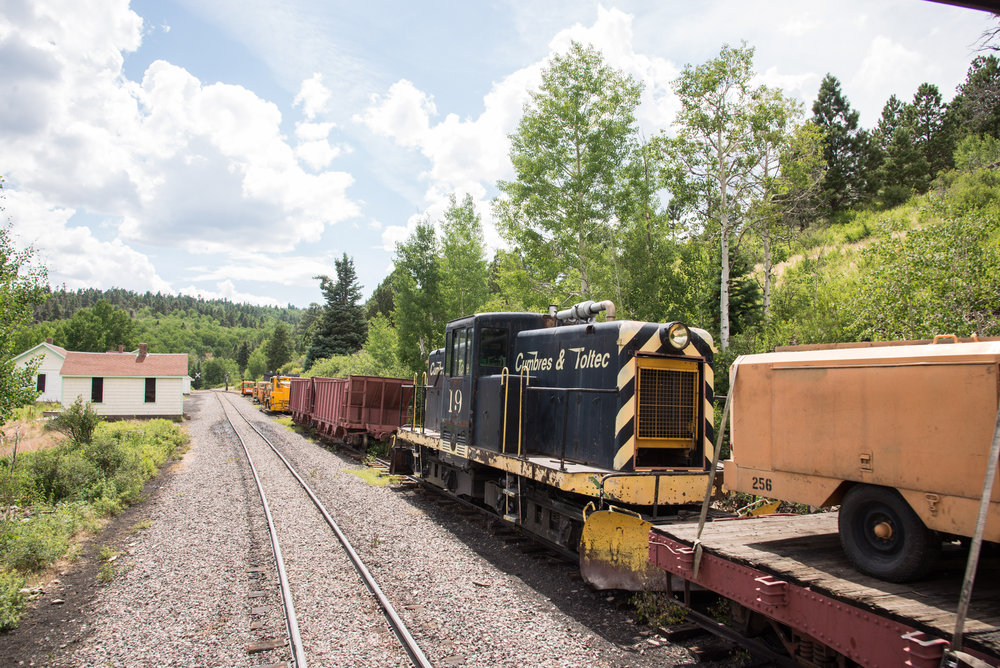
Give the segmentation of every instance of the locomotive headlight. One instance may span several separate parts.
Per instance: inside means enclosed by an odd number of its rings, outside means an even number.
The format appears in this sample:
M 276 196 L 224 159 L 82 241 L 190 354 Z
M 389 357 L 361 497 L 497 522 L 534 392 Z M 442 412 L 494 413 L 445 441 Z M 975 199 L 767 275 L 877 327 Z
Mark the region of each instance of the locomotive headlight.
M 682 323 L 675 323 L 670 325 L 667 331 L 667 341 L 675 350 L 681 350 L 686 347 L 690 339 L 690 333 L 688 327 Z

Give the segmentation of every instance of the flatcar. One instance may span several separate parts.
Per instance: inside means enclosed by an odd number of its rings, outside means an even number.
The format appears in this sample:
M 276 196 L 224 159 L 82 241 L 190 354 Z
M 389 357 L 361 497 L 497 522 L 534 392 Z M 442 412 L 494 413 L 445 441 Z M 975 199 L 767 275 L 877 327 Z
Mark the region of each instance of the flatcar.
M 675 586 L 704 588 L 728 599 L 733 630 L 754 638 L 774 630 L 772 647 L 782 646 L 795 662 L 805 666 L 895 665 L 918 666 L 1000 666 L 1000 560 L 995 548 L 1000 539 L 1000 492 L 994 481 L 1000 445 L 1000 341 L 960 341 L 948 335 L 949 344 L 913 341 L 800 346 L 738 358 L 730 370 L 731 457 L 724 462 L 725 489 L 820 507 L 839 506 L 839 511 L 722 522 L 678 522 L 655 526 L 649 536 L 649 558 Z M 992 549 L 981 550 L 983 540 L 993 542 Z
M 561 311 L 552 306 L 547 313 L 484 313 L 458 319 L 447 324 L 445 349 L 430 356 L 422 419 L 398 432 L 395 447 L 408 453 L 408 459 L 393 458 L 423 480 L 495 511 L 497 515 L 560 549 L 579 553 L 585 578 L 599 588 L 637 589 L 662 588 L 664 578 L 647 564 L 647 536 L 651 520 L 674 514 L 684 505 L 700 502 L 708 482 L 708 458 L 713 437 L 713 341 L 708 333 L 680 322 L 657 323 L 616 320 L 614 303 L 586 301 Z M 608 512 L 611 505 L 627 512 Z M 604 311 L 604 323 L 595 317 Z

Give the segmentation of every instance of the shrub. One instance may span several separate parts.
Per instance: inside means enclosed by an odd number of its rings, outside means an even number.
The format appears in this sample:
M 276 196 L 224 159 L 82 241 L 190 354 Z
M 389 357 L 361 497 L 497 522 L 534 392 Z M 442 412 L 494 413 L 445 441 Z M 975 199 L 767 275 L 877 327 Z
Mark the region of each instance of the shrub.
M 113 476 L 129 461 L 129 452 L 120 440 L 107 433 L 103 433 L 95 437 L 91 443 L 84 448 L 84 456 L 105 476 Z
M 89 402 L 84 403 L 80 397 L 73 404 L 50 422 L 51 427 L 68 435 L 73 441 L 83 444 L 87 444 L 91 442 L 95 429 L 102 419 L 94 410 Z
M 0 568 L 0 631 L 7 631 L 15 628 L 21 616 L 24 606 L 24 596 L 20 591 L 25 583 L 25 578 L 17 573 L 4 568 Z
M 0 531 L 0 567 L 15 569 L 21 572 L 32 572 L 37 571 L 61 556 L 68 549 L 70 538 L 80 527 L 85 517 L 79 506 L 64 506 L 54 510 L 43 510 L 32 515 L 26 521 L 20 520 L 7 521 Z

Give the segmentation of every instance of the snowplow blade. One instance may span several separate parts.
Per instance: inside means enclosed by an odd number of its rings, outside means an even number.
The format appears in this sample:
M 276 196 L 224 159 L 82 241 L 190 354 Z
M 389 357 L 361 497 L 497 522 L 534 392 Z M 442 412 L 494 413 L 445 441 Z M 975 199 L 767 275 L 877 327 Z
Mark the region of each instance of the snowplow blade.
M 591 513 L 586 519 L 582 533 L 580 545 L 580 568 L 583 579 L 597 589 L 617 589 L 635 591 L 665 591 L 666 582 L 664 572 L 649 563 L 649 535 L 652 524 L 635 515 L 622 512 L 603 510 Z

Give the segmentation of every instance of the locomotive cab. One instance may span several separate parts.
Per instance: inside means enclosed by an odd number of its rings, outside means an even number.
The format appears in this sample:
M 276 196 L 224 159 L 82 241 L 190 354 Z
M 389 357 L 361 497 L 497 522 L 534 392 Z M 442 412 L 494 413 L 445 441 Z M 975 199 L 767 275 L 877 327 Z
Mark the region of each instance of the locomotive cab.
M 491 425 L 496 421 L 503 368 L 513 368 L 513 342 L 521 331 L 546 326 L 546 317 L 538 314 L 524 313 L 488 313 L 471 316 L 453 321 L 447 325 L 443 373 L 443 383 L 440 406 L 441 439 L 453 452 L 463 450 L 473 441 L 471 437 L 477 433 L 477 425 L 484 417 Z M 496 449 L 499 443 L 497 439 L 475 439 L 476 446 Z

